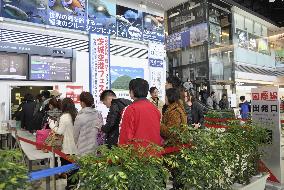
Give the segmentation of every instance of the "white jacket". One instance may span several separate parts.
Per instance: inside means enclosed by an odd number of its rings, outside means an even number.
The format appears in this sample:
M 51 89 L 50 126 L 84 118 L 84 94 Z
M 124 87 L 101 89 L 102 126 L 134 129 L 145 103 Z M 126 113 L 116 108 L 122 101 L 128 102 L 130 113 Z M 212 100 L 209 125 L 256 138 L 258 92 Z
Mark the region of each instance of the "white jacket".
M 59 124 L 57 121 L 50 120 L 49 123 L 49 127 L 56 133 L 64 136 L 63 140 L 62 151 L 63 153 L 72 155 L 77 153 L 76 147 L 74 139 L 74 126 L 73 124 L 71 115 L 69 113 L 65 113 L 63 114 L 62 114 L 59 120 Z

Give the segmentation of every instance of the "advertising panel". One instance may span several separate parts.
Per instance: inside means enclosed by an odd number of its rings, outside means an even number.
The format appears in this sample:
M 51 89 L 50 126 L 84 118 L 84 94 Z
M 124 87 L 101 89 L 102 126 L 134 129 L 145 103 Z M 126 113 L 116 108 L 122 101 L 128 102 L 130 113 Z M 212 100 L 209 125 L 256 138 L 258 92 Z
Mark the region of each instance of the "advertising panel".
M 66 28 L 78 30 L 86 30 L 86 23 L 87 25 L 86 16 L 86 6 L 85 1 L 79 0 L 66 1 L 56 0 L 48 0 L 48 6 L 47 17 L 49 25 L 55 26 L 58 27 Z
M 236 29 L 237 42 L 238 46 L 238 47 L 247 49 L 248 45 L 248 36 L 247 32 L 239 29 Z
M 283 183 L 283 175 L 281 175 L 282 162 L 281 161 L 282 154 L 281 145 L 281 135 L 280 114 L 280 110 L 279 91 L 278 87 L 264 87 L 260 88 L 256 88 L 252 89 L 252 120 L 261 127 L 265 127 L 267 130 L 270 136 L 268 140 L 268 145 L 264 149 L 264 156 L 262 161 L 270 174 L 269 180 L 274 182 Z
M 266 38 L 262 38 L 258 39 L 258 52 L 265 54 L 269 54 L 269 50 L 268 39 Z
M 257 42 L 258 36 L 254 35 L 249 33 L 248 36 L 248 49 L 253 51 L 257 51 L 258 49 Z
M 179 48 L 181 48 L 182 44 L 182 40 L 181 33 L 179 32 L 172 34 L 168 36 L 167 35 L 166 42 L 166 50 L 170 51 L 175 50 Z
M 99 97 L 102 92 L 110 87 L 110 82 L 109 69 L 110 71 L 109 65 L 110 67 L 109 58 L 110 57 L 109 50 L 110 40 L 109 36 L 100 35 L 94 34 L 90 34 L 90 90 L 94 97 L 96 106 L 100 103 L 100 99 Z
M 67 85 L 66 88 L 66 96 L 67 98 L 71 98 L 74 102 L 75 104 L 79 104 L 80 103 L 80 99 L 79 97 L 80 95 L 83 91 L 83 86 L 79 86 Z
M 88 0 L 88 22 L 87 31 L 94 33 L 108 35 L 115 35 L 116 33 L 116 5 L 115 0 Z
M 208 41 L 208 28 L 207 23 L 201 23 L 203 24 L 199 24 L 194 26 L 190 28 L 190 46 L 194 46 L 201 45 L 206 41 Z
M 117 36 L 120 37 L 137 40 L 142 40 L 143 38 L 143 31 L 142 22 L 143 16 L 142 12 L 136 10 L 121 6 L 117 5 L 116 17 L 117 23 Z
M 129 83 L 132 79 L 139 78 L 143 78 L 144 80 L 144 69 L 142 68 L 123 67 L 119 66 L 111 66 L 110 71 L 111 69 L 111 89 L 116 93 L 117 97 L 130 99 L 129 98 Z
M 159 16 L 157 16 L 147 13 L 143 13 L 143 39 L 147 41 L 151 41 L 164 42 L 165 38 L 164 33 L 164 18 Z
M 275 50 L 275 54 L 276 66 L 279 67 L 284 67 L 284 49 L 278 49 L 280 50 Z
M 47 4 L 45 0 L 1 0 L 1 13 L 2 17 L 8 18 L 35 23 L 42 24 L 46 24 L 46 14 Z

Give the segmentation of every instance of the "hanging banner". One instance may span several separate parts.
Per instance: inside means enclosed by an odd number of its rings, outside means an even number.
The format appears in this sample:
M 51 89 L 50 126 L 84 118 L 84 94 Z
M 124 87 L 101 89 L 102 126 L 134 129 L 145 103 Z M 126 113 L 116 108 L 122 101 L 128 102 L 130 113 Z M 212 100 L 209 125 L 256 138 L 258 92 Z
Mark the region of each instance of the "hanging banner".
M 66 96 L 67 98 L 71 98 L 74 102 L 75 104 L 79 104 L 80 102 L 79 95 L 80 97 L 80 95 L 83 91 L 83 86 L 79 86 L 67 85 L 66 88 Z
M 90 34 L 90 90 L 94 97 L 95 101 L 95 106 L 96 106 L 100 103 L 100 99 L 99 97 L 102 92 L 110 87 L 110 77 L 109 75 L 110 65 L 109 61 L 110 57 L 109 50 L 110 40 L 109 36 L 100 35 L 94 34 Z
M 155 43 L 149 43 L 149 48 L 148 52 L 149 52 L 148 58 L 150 70 L 150 76 L 149 80 L 150 84 L 150 87 L 155 87 L 158 89 L 160 98 L 164 99 L 165 95 L 165 84 L 164 86 L 166 79 L 166 66 L 165 62 L 166 54 L 165 47 L 163 44 Z
M 142 40 L 143 36 L 142 23 L 142 12 L 136 10 L 121 6 L 117 5 L 116 15 L 117 25 L 117 36 L 120 37 L 127 38 L 135 40 Z
M 1 0 L 1 16 L 7 18 L 8 18 L 35 23 L 42 24 L 46 24 L 47 5 L 46 1 L 27 0 L 18 1 L 14 0 Z
M 88 20 L 87 31 L 89 31 L 92 33 L 108 35 L 115 35 L 116 33 L 116 4 L 115 0 L 99 0 L 101 1 L 95 0 L 88 0 Z
M 165 40 L 164 31 L 164 18 L 159 16 L 157 16 L 147 13 L 143 13 L 143 29 L 144 27 L 143 34 L 143 39 L 146 41 L 153 41 L 162 42 L 162 44 Z
M 86 30 L 86 23 L 87 25 L 86 16 L 86 6 L 85 1 L 78 0 L 68 1 L 52 0 L 48 0 L 48 7 L 47 16 L 49 25 L 55 26 L 58 27 L 66 28 L 78 30 Z
M 282 134 L 281 136 L 280 114 L 280 110 L 279 91 L 278 87 L 264 87 L 260 88 L 256 88 L 252 89 L 252 104 L 251 108 L 252 112 L 252 121 L 267 129 L 269 135 L 268 144 L 264 149 L 264 153 L 263 162 L 265 166 L 268 170 L 270 174 L 269 180 L 275 182 L 283 184 L 284 178 L 282 167 L 282 155 L 281 142 Z

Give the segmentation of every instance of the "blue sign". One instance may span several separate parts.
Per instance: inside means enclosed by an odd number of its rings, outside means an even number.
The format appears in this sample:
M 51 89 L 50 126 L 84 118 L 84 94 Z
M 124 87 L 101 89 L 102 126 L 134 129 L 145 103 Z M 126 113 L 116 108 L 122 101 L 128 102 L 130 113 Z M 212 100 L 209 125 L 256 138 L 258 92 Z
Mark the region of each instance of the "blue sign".
M 142 12 L 132 9 L 117 5 L 117 13 L 116 17 L 117 23 L 117 36 L 120 37 L 138 40 L 142 40 L 143 35 L 142 32 Z
M 68 1 L 54 0 L 49 0 L 48 3 L 48 13 L 47 17 L 48 19 L 48 23 L 53 26 L 66 28 L 80 30 L 86 30 L 86 25 L 87 23 L 86 18 L 85 5 L 85 1 L 79 0 Z
M 190 44 L 190 30 L 188 29 L 189 30 L 182 31 L 181 34 L 181 43 L 182 41 L 181 47 L 184 48 L 189 46 Z
M 163 68 L 163 65 L 164 61 L 160 59 L 157 59 L 149 58 L 149 63 L 151 67 L 159 67 Z
M 44 0 L 40 1 L 41 0 L 35 1 L 37 0 L 24 0 L 18 1 L 20 0 L 1 0 L 1 9 L 2 17 L 8 18 L 25 21 L 41 24 L 46 24 L 46 12 L 47 6 Z
M 174 50 L 180 48 L 181 48 L 182 44 L 181 33 L 179 32 L 177 33 L 175 33 L 168 36 L 166 40 L 166 50 Z
M 143 29 L 144 27 L 143 34 L 143 39 L 147 41 L 152 41 L 163 42 L 165 41 L 164 30 L 164 18 L 157 16 L 152 15 L 147 13 L 143 13 Z
M 116 4 L 114 0 L 88 0 L 88 20 L 87 31 L 98 34 L 111 35 L 115 35 L 116 33 Z

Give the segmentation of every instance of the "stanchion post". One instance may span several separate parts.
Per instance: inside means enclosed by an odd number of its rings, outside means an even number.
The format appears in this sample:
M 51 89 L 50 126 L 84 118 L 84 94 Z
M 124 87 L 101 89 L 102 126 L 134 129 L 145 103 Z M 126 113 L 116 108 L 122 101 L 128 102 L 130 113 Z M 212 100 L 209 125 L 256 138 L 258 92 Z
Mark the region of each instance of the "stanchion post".
M 52 168 L 56 167 L 55 166 L 55 160 L 56 162 L 55 158 L 56 160 L 55 153 L 53 147 L 52 148 L 52 157 L 53 161 L 52 164 Z M 53 178 L 53 182 L 54 190 L 56 190 L 56 175 L 54 175 Z

